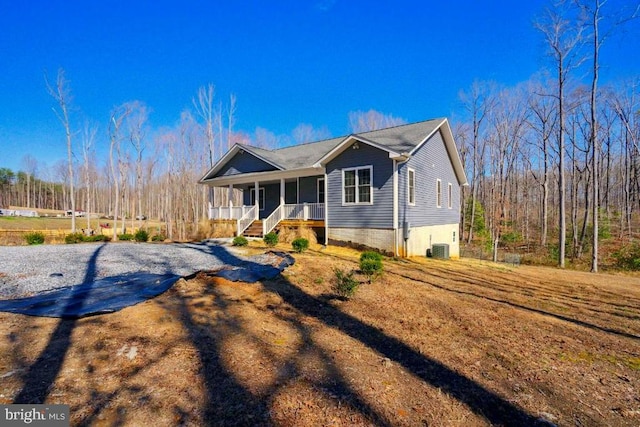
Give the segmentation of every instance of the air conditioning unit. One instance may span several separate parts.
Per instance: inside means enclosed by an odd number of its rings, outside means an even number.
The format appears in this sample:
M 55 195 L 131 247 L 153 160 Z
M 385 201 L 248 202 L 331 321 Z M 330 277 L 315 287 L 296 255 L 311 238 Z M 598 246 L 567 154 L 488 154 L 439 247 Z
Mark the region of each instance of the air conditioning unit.
M 433 244 L 432 247 L 432 254 L 434 258 L 448 259 L 449 257 L 449 245 L 447 244 Z

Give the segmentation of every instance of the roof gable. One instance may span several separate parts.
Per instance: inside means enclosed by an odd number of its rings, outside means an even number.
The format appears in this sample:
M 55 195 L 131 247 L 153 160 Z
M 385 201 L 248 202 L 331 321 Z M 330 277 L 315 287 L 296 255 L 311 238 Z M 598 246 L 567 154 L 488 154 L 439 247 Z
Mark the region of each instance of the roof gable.
M 215 178 L 225 165 L 237 154 L 242 150 L 269 164 L 276 170 L 282 171 L 324 167 L 327 162 L 336 157 L 356 141 L 373 146 L 389 153 L 389 158 L 402 161 L 408 158 L 438 131 L 442 132 L 443 139 L 460 185 L 467 185 L 467 180 L 464 171 L 450 127 L 446 118 L 439 118 L 416 123 L 354 134 L 347 136 L 272 150 L 241 144 L 236 144 L 202 177 L 201 182 Z

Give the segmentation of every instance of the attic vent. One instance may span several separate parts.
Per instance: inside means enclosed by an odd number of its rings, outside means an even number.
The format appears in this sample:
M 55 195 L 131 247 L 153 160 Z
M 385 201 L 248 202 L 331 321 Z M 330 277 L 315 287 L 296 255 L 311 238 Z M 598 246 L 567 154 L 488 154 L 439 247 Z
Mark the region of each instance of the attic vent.
M 435 258 L 448 259 L 449 257 L 449 245 L 447 244 L 434 244 L 432 245 L 432 249 L 433 257 Z

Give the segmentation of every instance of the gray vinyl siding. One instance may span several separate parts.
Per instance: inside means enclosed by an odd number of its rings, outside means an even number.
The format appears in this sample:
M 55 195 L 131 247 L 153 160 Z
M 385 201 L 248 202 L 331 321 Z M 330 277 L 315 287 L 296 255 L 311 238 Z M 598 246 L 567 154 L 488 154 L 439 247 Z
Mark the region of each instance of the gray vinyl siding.
M 284 197 L 285 204 L 296 204 L 297 202 L 297 182 L 295 181 L 288 181 L 290 182 L 285 182 L 285 199 Z
M 328 190 L 327 194 L 328 204 L 328 227 L 369 228 L 393 228 L 393 163 L 387 152 L 360 142 L 360 148 L 355 150 L 350 147 L 345 150 L 337 157 L 328 163 L 326 167 Z M 373 204 L 347 205 L 342 205 L 342 170 L 346 168 L 369 166 L 373 166 L 372 185 Z
M 317 182 L 319 178 L 323 178 L 322 174 L 317 176 L 307 177 L 301 177 L 299 180 L 300 189 L 299 192 L 299 203 L 317 203 Z
M 229 160 L 214 177 L 229 176 L 245 173 L 268 171 L 276 170 L 275 167 L 249 153 L 245 151 L 244 153 L 238 153 Z
M 409 160 L 399 166 L 399 224 L 400 228 L 405 220 L 410 222 L 411 227 L 459 223 L 460 187 L 440 132 L 437 132 L 417 150 Z M 414 206 L 408 204 L 408 168 L 415 170 L 416 201 Z M 436 184 L 437 179 L 441 180 L 442 195 L 440 208 L 437 207 L 436 198 Z M 452 209 L 448 208 L 448 183 L 452 183 Z

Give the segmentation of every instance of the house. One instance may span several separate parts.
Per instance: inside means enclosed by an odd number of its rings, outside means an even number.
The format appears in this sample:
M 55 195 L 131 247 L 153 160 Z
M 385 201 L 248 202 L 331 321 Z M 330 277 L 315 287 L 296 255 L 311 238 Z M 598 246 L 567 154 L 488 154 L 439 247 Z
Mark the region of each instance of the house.
M 234 190 L 243 190 L 243 206 L 221 206 L 217 200 L 210 201 L 209 219 L 234 222 L 237 234 L 249 233 L 260 236 L 287 222 L 305 223 L 312 227 L 319 227 L 325 243 L 332 241 L 350 242 L 375 248 L 401 256 L 422 256 L 436 244 L 447 244 L 452 258 L 459 255 L 460 187 L 468 184 L 448 120 L 441 118 L 273 150 L 236 143 L 201 179 L 200 183 L 210 186 L 227 187 L 230 195 Z

